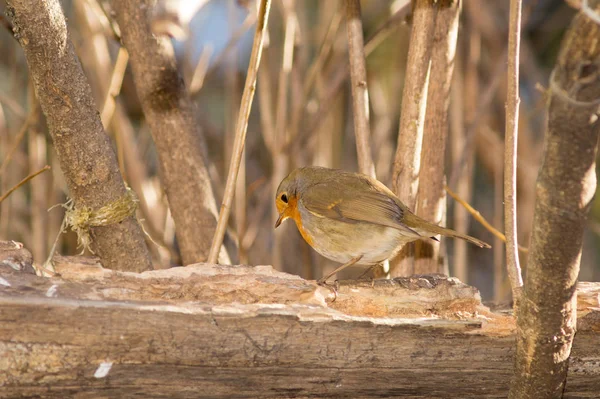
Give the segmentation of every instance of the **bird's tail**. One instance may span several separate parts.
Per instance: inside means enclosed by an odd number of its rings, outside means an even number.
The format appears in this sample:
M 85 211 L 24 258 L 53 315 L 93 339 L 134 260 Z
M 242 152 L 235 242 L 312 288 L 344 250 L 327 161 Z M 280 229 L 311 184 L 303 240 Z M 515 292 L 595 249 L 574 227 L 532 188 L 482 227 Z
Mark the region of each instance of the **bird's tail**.
M 428 234 L 431 236 L 439 234 L 444 236 L 462 239 L 482 248 L 491 248 L 491 245 L 483 241 L 468 235 L 460 233 L 452 229 L 446 228 L 430 223 L 419 217 L 413 214 L 411 214 L 407 219 L 405 214 L 405 220 L 408 226 L 423 235 Z M 418 220 L 418 227 L 415 225 L 411 225 Z

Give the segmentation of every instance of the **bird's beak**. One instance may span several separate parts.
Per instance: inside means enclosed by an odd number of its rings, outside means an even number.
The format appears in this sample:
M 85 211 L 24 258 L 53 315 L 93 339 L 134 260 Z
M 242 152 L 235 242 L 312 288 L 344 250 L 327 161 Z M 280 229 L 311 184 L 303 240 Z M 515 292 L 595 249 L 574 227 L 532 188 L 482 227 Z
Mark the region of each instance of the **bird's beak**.
M 280 223 L 281 224 L 283 220 L 283 213 L 281 213 L 278 218 L 275 224 L 275 228 L 279 227 Z

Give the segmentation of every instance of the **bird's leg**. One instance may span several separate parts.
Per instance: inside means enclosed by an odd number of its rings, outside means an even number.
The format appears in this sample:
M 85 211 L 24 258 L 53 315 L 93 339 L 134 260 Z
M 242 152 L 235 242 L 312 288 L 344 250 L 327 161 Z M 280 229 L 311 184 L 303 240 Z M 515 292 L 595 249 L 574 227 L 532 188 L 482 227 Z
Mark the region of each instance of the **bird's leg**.
M 326 284 L 326 282 L 330 277 L 346 268 L 355 264 L 362 259 L 363 255 L 359 255 L 348 262 L 344 264 L 337 268 L 332 272 L 325 277 L 317 281 L 318 285 L 322 285 Z
M 381 263 L 377 263 L 371 266 L 356 279 L 359 280 L 360 280 L 366 275 L 380 265 L 381 265 Z

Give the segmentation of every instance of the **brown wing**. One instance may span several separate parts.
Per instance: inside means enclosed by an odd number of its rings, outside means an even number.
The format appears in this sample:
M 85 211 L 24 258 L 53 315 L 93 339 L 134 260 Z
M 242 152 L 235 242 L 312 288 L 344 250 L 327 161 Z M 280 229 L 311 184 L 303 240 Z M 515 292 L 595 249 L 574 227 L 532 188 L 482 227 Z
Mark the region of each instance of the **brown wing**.
M 379 191 L 367 180 L 355 181 L 357 180 L 346 181 L 342 178 L 336 181 L 332 180 L 312 186 L 305 191 L 300 199 L 303 205 L 311 212 L 317 215 L 348 223 L 365 222 L 395 228 L 413 236 L 420 237 L 418 233 L 406 226 L 403 222 L 404 210 L 389 196 Z

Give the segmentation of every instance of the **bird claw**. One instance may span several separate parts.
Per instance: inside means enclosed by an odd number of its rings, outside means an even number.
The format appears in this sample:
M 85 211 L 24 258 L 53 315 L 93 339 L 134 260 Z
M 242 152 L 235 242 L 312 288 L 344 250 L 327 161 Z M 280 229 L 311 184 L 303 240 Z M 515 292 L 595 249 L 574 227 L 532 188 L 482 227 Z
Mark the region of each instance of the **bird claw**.
M 327 283 L 326 279 L 321 279 L 317 281 L 317 284 L 324 287 L 329 289 L 332 293 L 334 296 L 333 301 L 332 299 L 331 303 L 335 302 L 338 296 L 337 291 L 338 293 L 339 283 L 337 279 L 333 284 L 331 284 Z

